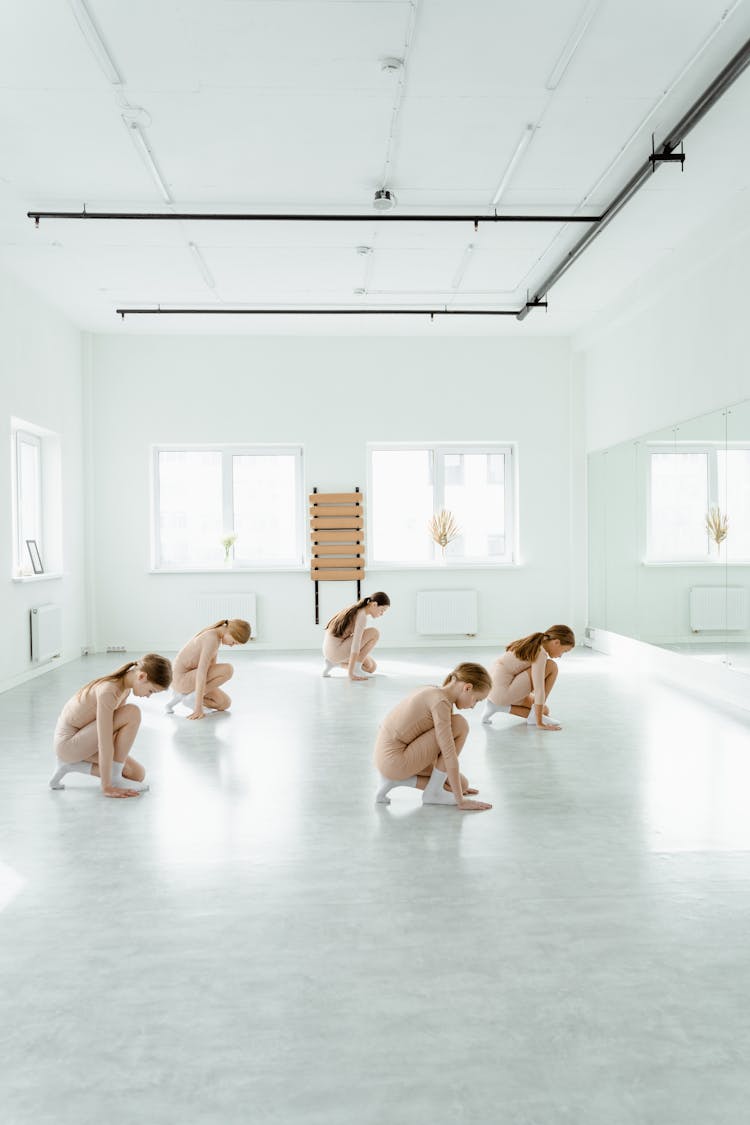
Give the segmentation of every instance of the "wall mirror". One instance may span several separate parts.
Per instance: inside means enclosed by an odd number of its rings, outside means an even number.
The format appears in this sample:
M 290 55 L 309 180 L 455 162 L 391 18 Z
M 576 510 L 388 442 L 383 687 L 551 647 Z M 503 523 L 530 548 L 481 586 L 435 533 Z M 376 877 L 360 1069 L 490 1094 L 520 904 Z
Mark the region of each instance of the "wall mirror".
M 750 399 L 590 454 L 588 464 L 589 525 L 589 625 L 750 673 Z

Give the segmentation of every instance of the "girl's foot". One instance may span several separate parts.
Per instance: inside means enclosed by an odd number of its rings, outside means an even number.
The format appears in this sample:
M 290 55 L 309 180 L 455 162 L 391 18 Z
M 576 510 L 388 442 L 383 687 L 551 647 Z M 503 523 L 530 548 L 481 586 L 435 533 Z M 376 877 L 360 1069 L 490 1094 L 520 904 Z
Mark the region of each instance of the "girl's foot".
M 73 763 L 64 762 L 58 759 L 58 767 L 49 782 L 49 787 L 54 790 L 62 790 L 66 787 L 62 784 L 62 779 L 67 773 L 72 772 L 92 775 L 92 763 L 86 761 Z

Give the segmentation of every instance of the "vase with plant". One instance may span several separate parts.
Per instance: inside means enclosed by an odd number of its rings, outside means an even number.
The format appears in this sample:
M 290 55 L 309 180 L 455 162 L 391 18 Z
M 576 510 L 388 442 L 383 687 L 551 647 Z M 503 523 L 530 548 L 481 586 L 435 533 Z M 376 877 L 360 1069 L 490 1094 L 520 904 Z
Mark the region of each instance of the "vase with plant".
M 237 539 L 237 533 L 231 532 L 223 536 L 221 540 L 224 550 L 224 566 L 231 566 L 232 560 L 232 548 Z
M 717 553 L 721 548 L 721 543 L 727 538 L 728 532 L 728 518 L 726 514 L 722 514 L 721 509 L 718 507 L 711 507 L 706 516 L 705 524 L 709 538 L 717 545 Z
M 449 510 L 443 509 L 433 516 L 428 525 L 429 530 L 432 540 L 441 547 L 442 561 L 445 561 L 445 551 L 448 544 L 458 538 L 460 534 L 460 530 L 453 515 Z

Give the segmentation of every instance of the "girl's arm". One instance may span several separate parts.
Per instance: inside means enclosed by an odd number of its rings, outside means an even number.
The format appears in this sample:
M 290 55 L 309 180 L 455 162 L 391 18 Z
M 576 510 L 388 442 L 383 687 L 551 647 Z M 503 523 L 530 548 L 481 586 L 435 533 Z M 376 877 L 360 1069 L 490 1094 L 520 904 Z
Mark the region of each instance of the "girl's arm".
M 94 688 L 96 695 L 96 723 L 100 777 L 102 790 L 106 791 L 111 788 L 111 778 L 114 753 L 114 717 L 115 705 L 119 692 L 112 683 L 104 683 Z
M 359 662 L 359 654 L 362 643 L 362 639 L 365 627 L 366 617 L 364 609 L 358 612 L 355 619 L 355 625 L 352 637 L 351 649 L 348 667 L 348 675 L 353 678 L 355 665 Z
M 218 639 L 212 634 L 207 634 L 201 641 L 201 650 L 198 665 L 196 670 L 195 693 L 195 708 L 192 717 L 203 717 L 203 697 L 205 693 L 208 669 L 215 660 L 219 645 Z
M 448 700 L 437 702 L 431 709 L 438 745 L 443 758 L 450 785 L 457 805 L 461 805 L 463 798 L 458 761 L 451 723 L 452 713 L 452 706 Z
M 543 709 L 545 701 L 545 673 L 547 658 L 545 650 L 540 647 L 540 652 L 531 666 L 531 676 L 534 698 L 534 706 L 536 714 L 537 722 L 541 727 L 543 721 Z

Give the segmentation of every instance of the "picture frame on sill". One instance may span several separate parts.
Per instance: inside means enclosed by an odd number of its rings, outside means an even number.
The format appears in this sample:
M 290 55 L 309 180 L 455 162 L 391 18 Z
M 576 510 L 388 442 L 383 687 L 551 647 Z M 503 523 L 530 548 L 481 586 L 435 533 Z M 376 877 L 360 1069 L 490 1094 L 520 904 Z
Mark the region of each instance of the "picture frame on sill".
M 36 539 L 26 539 L 26 545 L 31 561 L 34 574 L 44 574 L 44 569 Z

